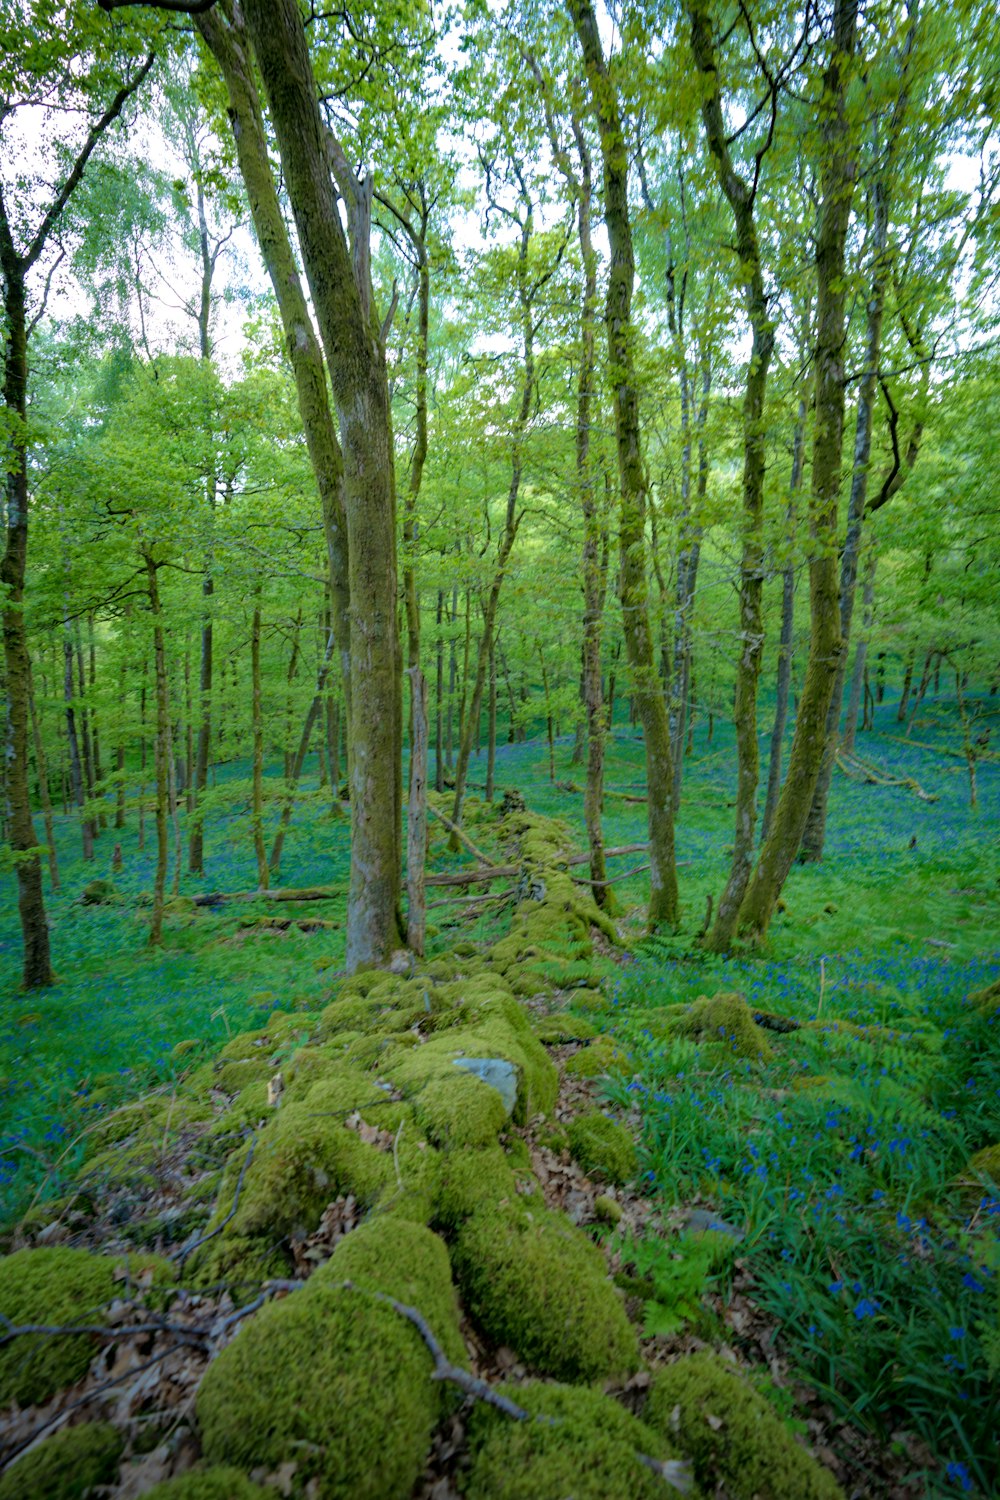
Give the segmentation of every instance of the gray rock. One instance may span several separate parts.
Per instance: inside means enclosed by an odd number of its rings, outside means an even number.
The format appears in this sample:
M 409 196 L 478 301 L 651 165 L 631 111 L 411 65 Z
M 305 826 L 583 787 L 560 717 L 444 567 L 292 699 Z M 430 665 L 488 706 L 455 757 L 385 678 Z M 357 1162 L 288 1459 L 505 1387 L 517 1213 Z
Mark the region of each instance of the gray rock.
M 729 1235 L 737 1240 L 743 1240 L 744 1232 L 737 1227 L 730 1224 L 719 1216 L 706 1210 L 694 1208 L 688 1211 L 682 1227 L 682 1232 L 698 1233 L 708 1231 L 713 1231 Z
M 453 1060 L 455 1065 L 479 1078 L 497 1090 L 502 1097 L 508 1116 L 512 1114 L 517 1100 L 518 1076 L 515 1066 L 505 1059 L 460 1057 Z

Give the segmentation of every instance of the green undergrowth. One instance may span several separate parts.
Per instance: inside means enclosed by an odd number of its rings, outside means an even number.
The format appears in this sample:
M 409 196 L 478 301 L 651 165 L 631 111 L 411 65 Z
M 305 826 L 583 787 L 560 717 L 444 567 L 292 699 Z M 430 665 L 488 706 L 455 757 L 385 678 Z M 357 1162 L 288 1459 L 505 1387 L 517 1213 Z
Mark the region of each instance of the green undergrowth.
M 746 1237 L 737 1247 L 756 1302 L 780 1323 L 782 1348 L 837 1410 L 888 1438 L 901 1427 L 917 1433 L 931 1446 L 938 1464 L 924 1475 L 928 1494 L 991 1493 L 996 1485 L 998 1392 L 991 1361 L 998 1325 L 998 1285 L 1000 1034 L 996 1013 L 968 1003 L 974 967 L 905 966 L 855 953 L 828 959 L 810 983 L 798 969 L 746 960 L 676 962 L 669 945 L 652 940 L 621 974 L 601 1024 L 627 1060 L 605 1086 L 607 1099 L 642 1112 L 642 1166 L 651 1189 L 670 1203 L 705 1203 Z M 728 1271 L 703 1250 L 682 1241 L 671 1247 L 623 1242 L 623 1253 L 643 1296 L 648 1331 L 673 1331 L 680 1317 L 706 1335 L 703 1292 L 728 1288 Z M 696 988 L 741 981 L 749 1001 L 698 998 Z M 798 1028 L 783 1033 L 752 1022 L 789 1018 Z

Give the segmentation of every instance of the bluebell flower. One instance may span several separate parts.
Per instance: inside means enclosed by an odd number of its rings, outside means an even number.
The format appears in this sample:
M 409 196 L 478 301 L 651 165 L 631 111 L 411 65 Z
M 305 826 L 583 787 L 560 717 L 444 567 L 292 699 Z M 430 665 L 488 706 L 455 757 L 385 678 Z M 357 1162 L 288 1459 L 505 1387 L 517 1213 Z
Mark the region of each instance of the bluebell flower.
M 880 1303 L 874 1300 L 866 1298 L 860 1298 L 853 1311 L 855 1318 L 860 1321 L 868 1317 L 874 1317 L 880 1310 Z

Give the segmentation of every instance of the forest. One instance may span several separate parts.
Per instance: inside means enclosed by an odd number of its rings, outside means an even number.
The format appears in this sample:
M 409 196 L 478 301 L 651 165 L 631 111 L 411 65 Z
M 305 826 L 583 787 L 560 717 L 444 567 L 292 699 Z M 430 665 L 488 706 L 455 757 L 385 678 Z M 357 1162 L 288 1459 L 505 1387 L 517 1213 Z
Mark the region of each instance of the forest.
M 345 0 L 0 0 L 4 748 L 0 787 L 0 1500 L 638 1500 L 675 1493 L 732 1500 L 946 1500 L 1000 1489 L 1000 535 L 1000 13 L 980 0 L 675 0 Z

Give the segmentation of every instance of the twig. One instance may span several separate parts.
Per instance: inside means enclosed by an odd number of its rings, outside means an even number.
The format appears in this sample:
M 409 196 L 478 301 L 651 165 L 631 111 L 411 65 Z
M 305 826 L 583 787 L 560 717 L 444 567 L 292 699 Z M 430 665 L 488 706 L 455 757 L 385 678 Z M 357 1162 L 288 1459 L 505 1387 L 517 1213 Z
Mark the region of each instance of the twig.
M 393 1143 L 393 1159 L 397 1182 L 399 1188 L 403 1189 L 403 1182 L 399 1166 L 398 1147 L 405 1123 L 405 1116 L 400 1122 Z
M 491 858 L 478 848 L 463 830 L 452 820 L 428 803 L 427 814 L 436 819 L 476 858 L 486 867 L 490 867 Z
M 179 1260 L 181 1267 L 193 1252 L 220 1233 L 236 1214 L 246 1172 L 253 1158 L 256 1146 L 256 1138 L 254 1138 L 242 1165 L 237 1182 L 233 1204 L 228 1214 L 216 1227 L 195 1241 L 192 1245 L 183 1247 L 170 1258 Z
M 602 880 L 592 880 L 585 877 L 572 877 L 574 883 L 584 886 L 590 886 L 607 887 L 650 869 L 649 863 L 647 862 L 633 867 L 628 870 L 613 877 Z

